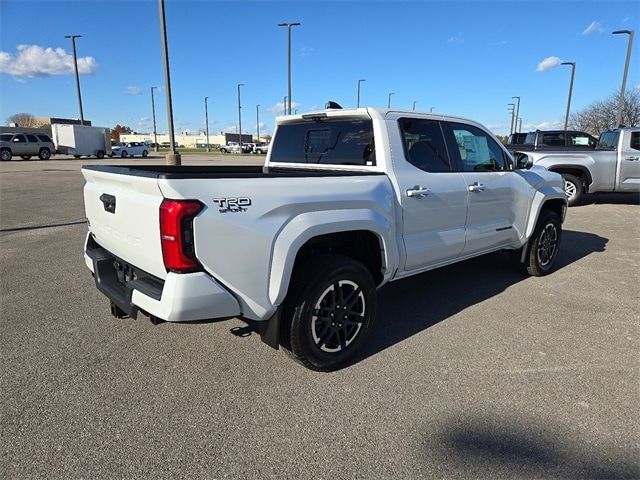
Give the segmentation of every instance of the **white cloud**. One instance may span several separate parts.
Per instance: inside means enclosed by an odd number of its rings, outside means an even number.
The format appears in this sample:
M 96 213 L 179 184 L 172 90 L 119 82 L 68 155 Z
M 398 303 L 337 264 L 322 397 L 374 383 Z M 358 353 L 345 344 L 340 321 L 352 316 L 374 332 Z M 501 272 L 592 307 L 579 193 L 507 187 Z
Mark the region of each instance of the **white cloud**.
M 284 115 L 285 113 L 285 107 L 284 102 L 279 102 L 274 105 L 266 109 L 275 115 Z M 301 103 L 293 101 L 291 104 L 292 111 L 299 108 L 301 105 Z
M 598 33 L 603 32 L 603 29 L 600 23 L 601 22 L 593 21 L 582 33 L 582 35 L 588 35 L 594 33 Z
M 537 66 L 536 71 L 541 72 L 548 70 L 555 67 L 559 65 L 563 61 L 559 57 L 555 56 L 545 57 L 541 62 L 539 62 Z
M 459 32 L 455 35 L 450 37 L 447 41 L 447 43 L 454 44 L 459 44 L 464 43 L 464 39 L 462 36 L 461 32 Z
M 125 94 L 130 95 L 137 95 L 141 94 L 142 90 L 139 87 L 135 86 L 127 86 L 125 90 Z
M 0 73 L 4 73 L 9 74 L 15 77 L 47 77 L 53 75 L 59 75 L 74 74 L 75 70 L 72 54 L 61 48 L 44 48 L 38 45 L 17 45 L 17 52 L 14 56 L 8 52 L 0 51 Z M 92 56 L 78 58 L 78 72 L 82 75 L 94 74 L 99 65 Z

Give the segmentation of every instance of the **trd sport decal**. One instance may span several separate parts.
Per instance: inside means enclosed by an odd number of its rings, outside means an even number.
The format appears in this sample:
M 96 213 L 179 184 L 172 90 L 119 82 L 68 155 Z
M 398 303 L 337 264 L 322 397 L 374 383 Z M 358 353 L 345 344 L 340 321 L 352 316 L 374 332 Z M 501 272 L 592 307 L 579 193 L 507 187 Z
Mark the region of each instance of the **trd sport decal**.
M 219 212 L 222 213 L 233 212 L 231 213 L 243 212 L 247 210 L 247 209 L 252 203 L 251 199 L 247 197 L 233 197 L 231 198 L 214 198 L 213 201 L 215 203 L 219 206 Z

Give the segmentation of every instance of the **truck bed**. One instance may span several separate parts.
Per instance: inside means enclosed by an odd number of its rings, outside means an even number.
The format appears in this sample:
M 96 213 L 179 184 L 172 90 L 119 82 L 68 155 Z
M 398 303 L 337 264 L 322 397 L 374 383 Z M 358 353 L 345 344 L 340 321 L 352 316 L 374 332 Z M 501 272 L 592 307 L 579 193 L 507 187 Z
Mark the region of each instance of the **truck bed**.
M 384 172 L 372 171 L 357 171 L 284 168 L 270 168 L 259 166 L 181 166 L 159 165 L 84 165 L 82 169 L 107 173 L 161 179 L 195 179 L 248 178 L 326 177 L 360 176 L 367 175 L 384 175 Z

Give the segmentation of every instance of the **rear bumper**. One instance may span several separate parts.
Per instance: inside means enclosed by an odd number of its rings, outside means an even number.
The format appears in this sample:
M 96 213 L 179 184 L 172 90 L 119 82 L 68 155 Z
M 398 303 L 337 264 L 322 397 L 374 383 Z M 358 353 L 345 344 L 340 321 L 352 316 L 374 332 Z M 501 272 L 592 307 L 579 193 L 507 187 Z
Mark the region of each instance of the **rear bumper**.
M 139 311 L 166 321 L 175 322 L 231 317 L 240 315 L 240 308 L 236 299 L 210 276 L 203 272 L 198 272 L 181 274 L 169 272 L 164 280 L 155 277 L 124 262 L 97 244 L 89 233 L 85 247 L 85 264 L 93 272 L 97 288 L 120 309 L 133 318 L 136 318 Z M 126 266 L 128 273 L 135 272 L 135 278 L 124 280 L 122 266 Z

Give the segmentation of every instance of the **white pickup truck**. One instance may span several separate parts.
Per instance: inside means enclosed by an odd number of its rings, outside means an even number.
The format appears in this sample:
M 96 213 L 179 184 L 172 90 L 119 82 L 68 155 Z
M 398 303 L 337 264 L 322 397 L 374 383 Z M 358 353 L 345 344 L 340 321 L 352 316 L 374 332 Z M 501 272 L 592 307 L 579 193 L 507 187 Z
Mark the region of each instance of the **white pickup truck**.
M 581 203 L 584 193 L 640 193 L 640 127 L 627 127 L 602 132 L 594 150 L 558 151 L 518 151 L 514 154 L 520 165 L 526 167 L 534 164 L 561 174 L 564 179 L 566 192 L 569 206 L 577 205 Z
M 553 269 L 558 253 L 567 201 L 561 176 L 538 167 L 514 171 L 512 157 L 494 136 L 477 123 L 465 119 L 413 112 L 361 108 L 279 117 L 265 167 L 183 166 L 86 166 L 81 169 L 86 180 L 84 198 L 89 227 L 85 250 L 86 265 L 94 274 L 96 285 L 111 301 L 113 315 L 137 317 L 138 312 L 169 322 L 234 317 L 260 321 L 262 340 L 275 348 L 281 346 L 303 365 L 314 370 L 333 370 L 344 364 L 364 341 L 376 315 L 376 290 L 388 282 L 497 250 L 512 250 L 517 263 L 532 275 L 545 275 Z

